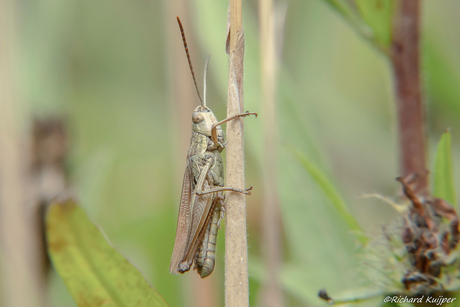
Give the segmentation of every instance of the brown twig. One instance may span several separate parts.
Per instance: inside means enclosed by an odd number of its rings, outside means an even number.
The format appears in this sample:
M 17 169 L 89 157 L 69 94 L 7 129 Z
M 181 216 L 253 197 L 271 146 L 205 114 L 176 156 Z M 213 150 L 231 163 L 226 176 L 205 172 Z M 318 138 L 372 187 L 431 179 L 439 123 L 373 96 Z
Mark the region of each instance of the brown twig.
M 245 195 L 240 193 L 228 192 L 226 210 L 227 215 L 225 235 L 226 250 L 225 261 L 225 306 L 249 306 L 249 292 L 247 262 L 247 240 Z M 244 112 L 243 89 L 243 74 L 244 40 L 242 21 L 242 0 L 230 0 L 229 18 L 230 24 L 228 51 L 230 56 L 229 65 L 228 97 L 227 104 L 227 118 Z M 243 128 L 243 119 L 240 118 L 229 122 L 227 126 L 227 185 L 235 188 L 244 189 L 245 185 L 244 178 L 244 151 Z
M 278 138 L 276 108 L 276 75 L 278 63 L 275 25 L 275 12 L 273 0 L 260 0 L 259 5 L 260 31 L 261 68 L 261 74 L 262 94 L 264 121 L 264 166 L 263 172 L 264 184 L 264 192 L 262 214 L 262 239 L 261 244 L 263 257 L 265 261 L 265 269 L 268 275 L 263 287 L 261 301 L 261 306 L 279 307 L 284 305 L 283 298 L 283 294 L 280 286 L 279 275 L 281 260 L 281 222 L 276 180 L 277 176 L 277 148 Z
M 420 8 L 421 2 L 418 0 L 399 0 L 393 23 L 393 33 L 391 55 L 395 84 L 398 121 L 400 156 L 400 166 L 402 178 L 412 174 L 419 174 L 420 176 L 414 189 L 417 194 L 425 195 L 429 195 L 427 177 L 426 175 L 424 117 L 425 115 L 421 98 L 419 44 L 420 32 Z

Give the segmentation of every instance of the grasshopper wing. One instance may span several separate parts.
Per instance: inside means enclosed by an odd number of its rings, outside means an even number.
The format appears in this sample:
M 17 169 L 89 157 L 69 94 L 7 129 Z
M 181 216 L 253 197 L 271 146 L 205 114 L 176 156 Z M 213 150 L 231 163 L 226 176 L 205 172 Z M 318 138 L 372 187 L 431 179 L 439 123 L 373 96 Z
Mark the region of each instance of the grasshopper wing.
M 211 166 L 211 162 L 208 162 L 200 171 L 199 176 L 196 182 L 195 189 L 191 195 L 190 210 L 192 215 L 189 235 L 185 251 L 184 259 L 185 263 L 179 267 L 181 271 L 187 271 L 190 267 L 196 255 L 197 249 L 201 245 L 203 236 L 210 221 L 210 213 L 212 204 L 213 194 L 196 195 L 195 191 L 203 191 L 209 189 L 209 184 L 207 179 L 207 175 Z
M 177 226 L 175 242 L 173 252 L 169 269 L 171 274 L 177 275 L 179 272 L 178 270 L 180 262 L 183 260 L 186 249 L 187 244 L 187 240 L 189 236 L 190 227 L 191 221 L 190 217 L 191 211 L 190 205 L 192 193 L 192 181 L 191 162 L 188 158 L 184 176 L 181 196 Z

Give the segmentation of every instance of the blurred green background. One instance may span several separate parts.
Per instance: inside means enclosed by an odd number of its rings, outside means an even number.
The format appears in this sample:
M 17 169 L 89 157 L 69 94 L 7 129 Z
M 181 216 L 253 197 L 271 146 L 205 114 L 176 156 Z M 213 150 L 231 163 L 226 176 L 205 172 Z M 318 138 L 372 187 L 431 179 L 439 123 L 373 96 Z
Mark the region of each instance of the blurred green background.
M 214 275 L 202 282 L 194 272 L 181 276 L 170 275 L 168 268 L 173 247 L 182 178 L 190 135 L 192 110 L 199 102 L 193 90 L 187 63 L 175 17 L 179 15 L 183 20 L 200 89 L 205 57 L 211 55 L 208 77 L 208 104 L 220 120 L 226 117 L 225 111 L 228 64 L 225 46 L 228 2 L 208 0 L 179 1 L 57 0 L 31 1 L 12 1 L 8 32 L 12 33 L 14 50 L 12 54 L 13 80 L 21 122 L 26 132 L 31 117 L 59 116 L 65 118 L 71 146 L 67 163 L 73 190 L 94 223 L 101 227 L 118 251 L 135 265 L 171 306 L 191 306 L 196 299 L 196 288 L 215 289 L 209 300 L 223 306 L 223 281 L 224 231 L 220 231 L 217 255 L 219 259 Z M 326 305 L 315 296 L 323 286 L 332 294 L 369 285 L 359 268 L 355 239 L 324 193 L 288 149 L 289 145 L 298 150 L 324 171 L 336 186 L 367 234 L 377 235 L 381 226 L 398 216 L 387 204 L 360 197 L 364 193 L 379 193 L 394 197 L 399 187 L 394 178 L 398 176 L 395 119 L 392 77 L 388 60 L 355 33 L 348 25 L 326 2 L 318 0 L 291 0 L 282 4 L 287 10 L 279 48 L 282 53 L 278 76 L 278 101 L 276 123 L 280 137 L 278 152 L 278 190 L 283 223 L 284 259 L 282 270 L 282 283 L 289 306 Z M 452 127 L 453 143 L 454 177 L 460 178 L 460 59 L 460 2 L 453 0 L 423 1 L 422 59 L 430 169 L 434 163 L 433 152 L 441 134 L 447 127 Z M 244 20 L 246 40 L 245 67 L 245 108 L 260 115 L 257 119 L 245 119 L 246 163 L 246 184 L 254 186 L 254 194 L 247 198 L 251 305 L 257 304 L 263 269 L 260 263 L 260 234 L 262 199 L 262 169 L 276 165 L 262 165 L 263 111 L 260 83 L 260 56 L 257 0 L 244 1 Z M 51 273 L 49 290 L 50 306 L 75 306 L 63 283 L 56 274 Z

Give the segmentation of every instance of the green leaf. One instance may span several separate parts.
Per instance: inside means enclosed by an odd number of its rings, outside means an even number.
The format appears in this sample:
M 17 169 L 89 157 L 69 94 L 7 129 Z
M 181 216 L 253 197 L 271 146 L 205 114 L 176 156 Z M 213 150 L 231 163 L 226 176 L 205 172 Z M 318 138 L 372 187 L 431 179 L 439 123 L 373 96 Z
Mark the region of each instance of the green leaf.
M 368 25 L 372 28 L 373 32 L 374 39 L 378 45 L 388 48 L 391 42 L 392 26 L 393 1 L 381 0 L 355 0 L 356 5 L 364 21 Z
M 357 17 L 353 9 L 346 1 L 338 0 L 325 0 L 328 4 L 340 14 L 348 20 L 350 21 L 354 21 Z
M 58 273 L 63 279 L 68 289 L 78 306 L 168 306 L 163 299 L 146 281 L 140 272 L 132 265 L 108 243 L 101 232 L 88 218 L 82 208 L 69 198 L 65 200 L 53 203 L 49 208 L 46 219 L 48 250 L 54 265 Z
M 315 165 L 299 152 L 293 148 L 290 148 L 291 151 L 304 168 L 323 191 L 326 196 L 327 196 L 348 226 L 350 230 L 356 233 L 362 233 L 362 229 L 354 217 L 349 210 L 347 204 L 341 196 L 339 192 L 331 181 L 327 177 L 322 170 Z M 365 236 L 359 236 L 358 239 L 361 243 L 365 245 L 368 241 Z
M 442 135 L 437 148 L 435 164 L 434 183 L 434 196 L 448 201 L 454 206 L 456 206 L 456 196 L 454 187 L 453 168 L 451 152 L 451 135 L 449 130 Z
M 389 47 L 391 43 L 392 27 L 392 17 L 394 9 L 393 1 L 381 0 L 356 0 L 352 1 L 334 0 L 323 0 L 327 3 L 343 17 L 360 36 L 369 42 L 378 50 L 384 54 L 389 56 Z

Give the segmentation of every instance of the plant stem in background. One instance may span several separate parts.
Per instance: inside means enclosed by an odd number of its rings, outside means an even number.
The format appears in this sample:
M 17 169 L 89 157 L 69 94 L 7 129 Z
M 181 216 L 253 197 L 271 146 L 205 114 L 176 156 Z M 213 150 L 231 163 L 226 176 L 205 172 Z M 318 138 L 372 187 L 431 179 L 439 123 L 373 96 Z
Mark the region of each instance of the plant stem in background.
M 46 284 L 43 279 L 41 259 L 38 257 L 40 248 L 38 237 L 35 217 L 25 202 L 31 198 L 26 194 L 29 193 L 27 172 L 29 164 L 26 143 L 22 128 L 25 121 L 22 108 L 18 94 L 14 71 L 18 51 L 16 30 L 19 23 L 15 1 L 0 1 L 0 65 L 0 91 L 1 95 L 0 104 L 0 234 L 1 282 L 0 305 L 5 306 L 17 307 L 28 306 L 33 307 L 44 306 L 44 301 L 46 290 Z
M 241 193 L 227 192 L 225 242 L 226 246 L 225 263 L 225 306 L 249 306 L 249 287 L 248 282 L 246 212 L 245 195 Z M 229 74 L 227 108 L 227 118 L 244 112 L 243 89 L 244 34 L 242 23 L 242 0 L 230 0 L 229 18 L 230 40 L 226 40 L 229 44 L 227 49 L 230 56 L 229 63 Z M 243 119 L 236 119 L 227 123 L 227 160 L 226 164 L 227 176 L 227 186 L 241 189 L 245 189 L 244 172 L 244 152 Z
M 278 59 L 276 54 L 275 35 L 275 13 L 273 0 L 259 0 L 260 36 L 261 64 L 261 74 L 262 96 L 264 120 L 264 164 L 263 173 L 264 185 L 262 229 L 261 253 L 265 261 L 265 270 L 268 276 L 263 289 L 260 305 L 265 306 L 276 307 L 283 306 L 283 294 L 280 287 L 279 276 L 281 261 L 281 217 L 278 198 L 277 187 L 277 150 L 278 138 L 276 108 L 277 93 L 276 88 L 276 75 L 278 64 Z
M 405 177 L 410 174 L 419 174 L 419 177 L 414 188 L 415 192 L 424 195 L 428 195 L 428 183 L 426 175 L 424 117 L 425 115 L 421 98 L 419 45 L 420 33 L 420 11 L 421 1 L 417 0 L 399 0 L 396 9 L 393 22 L 393 31 L 391 53 L 391 58 L 394 74 L 398 120 L 399 145 L 400 149 L 400 171 L 402 176 Z

